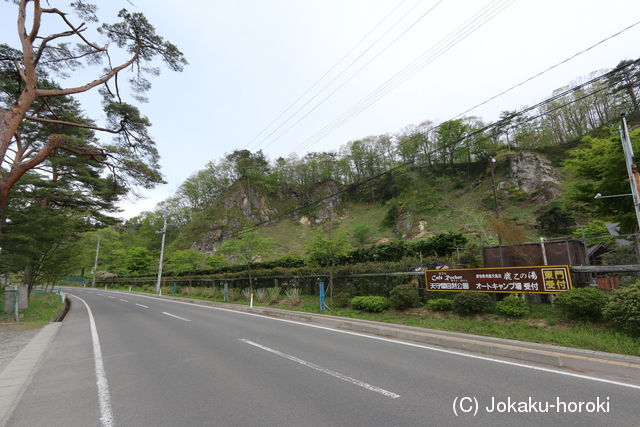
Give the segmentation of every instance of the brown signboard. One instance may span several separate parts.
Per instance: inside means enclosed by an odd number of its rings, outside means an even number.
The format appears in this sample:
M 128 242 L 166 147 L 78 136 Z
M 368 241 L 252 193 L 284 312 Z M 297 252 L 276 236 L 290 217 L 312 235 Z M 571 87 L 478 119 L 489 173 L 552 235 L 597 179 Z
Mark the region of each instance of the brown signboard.
M 540 293 L 553 294 L 567 291 L 572 288 L 571 277 L 569 267 L 565 265 L 555 265 L 551 266 L 534 266 L 464 269 L 452 269 L 430 270 L 425 271 L 427 291 L 452 291 L 456 292 L 465 291 L 508 293 Z

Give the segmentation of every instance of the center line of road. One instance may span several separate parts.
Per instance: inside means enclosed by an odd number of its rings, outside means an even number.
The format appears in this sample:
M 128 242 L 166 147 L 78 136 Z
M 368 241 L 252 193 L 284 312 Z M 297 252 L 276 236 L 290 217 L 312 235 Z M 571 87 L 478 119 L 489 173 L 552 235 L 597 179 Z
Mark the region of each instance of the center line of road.
M 107 296 L 108 298 L 112 299 L 116 298 L 112 296 Z
M 101 293 L 97 293 L 97 295 L 101 296 L 105 296 Z
M 377 393 L 393 399 L 396 399 L 402 397 L 400 395 L 372 385 L 345 375 L 341 373 L 333 371 L 310 362 L 300 359 L 296 357 L 279 351 L 262 345 L 245 339 L 239 339 L 240 341 L 271 353 L 281 357 L 326 374 Z
M 184 318 L 167 312 L 163 312 L 161 313 L 184 321 L 190 322 L 192 320 Z
M 128 302 L 128 300 L 122 299 L 118 299 L 123 302 Z
M 135 305 L 148 309 L 149 308 L 148 306 L 137 303 Z

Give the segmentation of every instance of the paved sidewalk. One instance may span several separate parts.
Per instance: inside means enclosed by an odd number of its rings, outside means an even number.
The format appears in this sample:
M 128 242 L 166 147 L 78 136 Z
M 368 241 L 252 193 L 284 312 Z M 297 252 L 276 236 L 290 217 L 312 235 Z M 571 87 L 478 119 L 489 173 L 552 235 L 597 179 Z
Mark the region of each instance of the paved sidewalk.
M 36 370 L 47 348 L 56 335 L 62 324 L 62 322 L 46 324 L 29 343 L 25 345 L 15 357 L 1 368 L 0 373 L 0 427 L 5 425 L 15 406 L 21 397 L 31 377 Z
M 5 365 L 10 362 L 19 352 L 23 347 L 27 345 L 34 336 L 39 332 L 39 328 L 24 329 L 24 325 L 20 323 L 0 323 L 0 343 L 3 343 L 0 347 L 0 373 Z

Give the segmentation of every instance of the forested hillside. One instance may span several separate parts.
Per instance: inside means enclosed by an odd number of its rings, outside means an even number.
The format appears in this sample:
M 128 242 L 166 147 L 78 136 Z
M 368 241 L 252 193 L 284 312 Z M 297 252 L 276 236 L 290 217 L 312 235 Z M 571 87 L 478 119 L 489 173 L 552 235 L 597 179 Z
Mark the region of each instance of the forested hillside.
M 625 171 L 617 130 L 621 110 L 630 112 L 631 124 L 638 123 L 638 86 L 640 62 L 626 60 L 609 72 L 599 71 L 559 89 L 543 102 L 514 111 L 504 111 L 496 122 L 488 123 L 478 117 L 465 116 L 439 123 L 428 120 L 395 133 L 369 136 L 344 144 L 340 149 L 269 159 L 260 151 L 237 150 L 209 163 L 183 183 L 176 194 L 150 211 L 121 224 L 84 235 L 72 252 L 82 274 L 88 273 L 94 261 L 97 234 L 102 237 L 98 270 L 102 276 L 152 274 L 157 270 L 163 214 L 168 217 L 166 269 L 177 273 L 215 268 L 230 264 L 285 259 L 315 261 L 337 260 L 351 251 L 401 240 L 427 239 L 453 232 L 453 245 L 475 248 L 484 245 L 521 242 L 542 236 L 569 235 L 577 223 L 588 224 L 594 220 L 621 221 L 629 232 L 633 210 L 630 199 L 593 200 L 593 195 L 626 193 Z M 640 139 L 636 130 L 632 139 L 640 151 Z M 493 195 L 492 167 L 494 171 L 497 205 Z

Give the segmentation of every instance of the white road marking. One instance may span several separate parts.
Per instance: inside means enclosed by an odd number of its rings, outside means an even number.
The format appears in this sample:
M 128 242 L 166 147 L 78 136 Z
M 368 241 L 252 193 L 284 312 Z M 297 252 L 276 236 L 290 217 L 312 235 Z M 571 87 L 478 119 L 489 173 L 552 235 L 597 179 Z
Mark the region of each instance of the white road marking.
M 136 303 L 135 305 L 148 309 L 149 308 L 148 306 Z
M 110 399 L 109 389 L 104 367 L 100 343 L 92 311 L 86 301 L 79 297 L 71 295 L 83 302 L 88 312 L 92 339 L 95 365 L 96 382 L 98 390 L 98 395 L 100 411 L 100 421 L 103 427 L 109 427 L 113 426 L 113 416 Z
M 198 307 L 202 309 L 209 309 L 228 312 L 243 315 L 257 317 L 261 319 L 266 319 L 330 331 L 338 333 L 362 337 L 370 339 L 423 349 L 475 359 L 544 372 L 577 378 L 625 387 L 640 390 L 640 385 L 632 384 L 564 371 L 521 363 L 466 353 L 423 345 L 415 343 L 407 342 L 349 331 L 336 329 L 328 327 L 284 319 L 217 307 L 207 306 L 181 301 L 177 301 L 144 295 L 137 295 L 140 297 L 161 301 Z
M 97 295 L 101 296 L 105 296 L 101 293 L 97 293 Z
M 128 300 L 122 299 L 118 299 L 123 302 L 128 302 Z
M 116 298 L 112 296 L 107 296 L 108 298 L 112 299 Z
M 192 320 L 182 317 L 166 312 L 162 312 L 162 314 L 164 314 L 184 321 L 190 322 Z
M 315 370 L 342 380 L 358 386 L 370 391 L 380 394 L 393 399 L 396 399 L 402 397 L 400 395 L 372 385 L 348 376 L 338 372 L 333 371 L 310 362 L 300 359 L 296 357 L 279 351 L 262 345 L 245 339 L 240 339 L 240 341 L 264 350 L 271 353 Z

